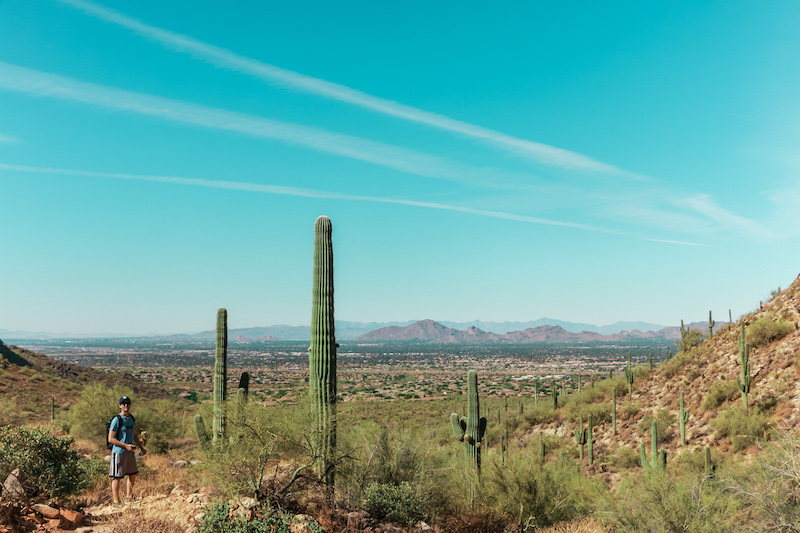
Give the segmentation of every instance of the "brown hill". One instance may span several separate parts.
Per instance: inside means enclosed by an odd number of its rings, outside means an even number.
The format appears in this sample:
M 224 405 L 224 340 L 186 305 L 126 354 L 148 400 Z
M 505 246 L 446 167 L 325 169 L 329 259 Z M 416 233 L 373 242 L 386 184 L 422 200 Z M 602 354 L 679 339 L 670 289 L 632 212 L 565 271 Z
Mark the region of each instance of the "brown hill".
M 733 449 L 731 435 L 722 436 L 714 427 L 713 421 L 734 414 L 732 410 L 744 412 L 743 401 L 734 381 L 739 377 L 738 344 L 740 324 L 735 325 L 718 332 L 710 339 L 664 363 L 649 373 L 641 367 L 630 397 L 624 384 L 617 389 L 618 434 L 614 436 L 610 418 L 595 425 L 595 455 L 613 454 L 624 445 L 638 451 L 640 443 L 645 443 L 648 455 L 650 451 L 650 427 L 647 419 L 661 413 L 674 416 L 666 431 L 667 439 L 658 446 L 667 449 L 671 458 L 702 445 L 726 452 Z M 790 332 L 781 339 L 766 343 L 750 351 L 751 378 L 750 407 L 776 428 L 798 428 L 800 421 L 800 275 L 791 285 L 757 310 L 741 318 L 748 330 L 758 321 L 782 321 L 790 325 Z M 556 412 L 555 418 L 547 423 L 533 426 L 527 431 L 523 441 L 541 433 L 568 436 L 573 432 L 579 412 L 610 413 L 610 398 L 605 396 L 595 401 L 584 403 L 576 396 Z M 681 390 L 690 416 L 686 426 L 688 446 L 681 446 L 677 420 Z M 757 446 L 753 445 L 742 452 L 746 454 L 758 453 Z M 734 435 L 741 443 L 742 435 Z
M 392 326 L 381 328 L 356 337 L 355 341 L 383 341 L 387 340 L 398 341 L 425 341 L 450 342 L 493 340 L 499 337 L 498 335 L 484 332 L 474 326 L 465 331 L 447 327 L 430 319 L 426 319 L 404 327 Z
M 136 377 L 126 373 L 108 373 L 91 368 L 62 362 L 42 354 L 14 346 L 7 345 L 0 340 L 0 398 L 11 401 L 15 408 L 5 401 L 0 407 L 0 424 L 50 420 L 51 411 L 51 398 L 57 409 L 64 409 L 76 401 L 83 387 L 88 384 L 103 383 L 110 387 L 121 385 L 139 397 L 154 398 L 164 398 L 169 396 L 165 390 L 154 385 L 144 383 Z

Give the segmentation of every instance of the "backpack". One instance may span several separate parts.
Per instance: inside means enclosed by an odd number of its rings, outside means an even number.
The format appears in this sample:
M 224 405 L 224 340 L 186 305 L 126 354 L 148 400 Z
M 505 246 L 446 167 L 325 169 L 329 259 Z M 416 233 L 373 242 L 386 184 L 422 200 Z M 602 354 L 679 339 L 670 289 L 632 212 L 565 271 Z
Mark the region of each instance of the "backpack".
M 110 430 L 111 423 L 113 422 L 114 418 L 120 418 L 120 429 L 124 427 L 124 422 L 120 414 L 116 414 L 107 424 L 106 429 L 106 436 L 107 440 L 106 445 L 108 450 L 112 449 L 114 445 L 108 439 L 108 434 Z M 135 419 L 131 413 L 127 416 L 129 416 L 135 424 Z M 119 430 L 117 433 L 117 439 L 119 439 Z

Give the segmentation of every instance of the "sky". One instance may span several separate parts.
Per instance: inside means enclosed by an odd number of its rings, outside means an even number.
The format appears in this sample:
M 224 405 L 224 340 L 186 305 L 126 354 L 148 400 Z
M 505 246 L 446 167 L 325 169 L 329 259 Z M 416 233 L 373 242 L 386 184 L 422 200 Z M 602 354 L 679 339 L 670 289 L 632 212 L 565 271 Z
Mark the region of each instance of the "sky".
M 230 328 L 310 323 L 314 220 L 324 214 L 333 220 L 336 319 L 358 321 L 450 320 L 523 321 L 546 317 L 600 325 L 637 320 L 666 325 L 748 313 L 775 288 L 789 286 L 800 270 L 800 3 L 792 1 L 620 2 L 360 2 L 277 2 L 0 0 L 0 329 L 80 334 L 155 334 L 213 330 L 217 307 L 227 307 Z

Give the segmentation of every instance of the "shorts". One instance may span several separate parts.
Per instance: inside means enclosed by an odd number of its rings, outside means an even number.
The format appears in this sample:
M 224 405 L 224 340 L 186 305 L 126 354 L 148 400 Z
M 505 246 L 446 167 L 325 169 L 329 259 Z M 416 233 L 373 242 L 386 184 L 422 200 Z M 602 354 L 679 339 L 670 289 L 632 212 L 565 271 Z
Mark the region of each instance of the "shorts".
M 134 452 L 124 452 L 122 453 L 112 453 L 109 473 L 109 477 L 116 479 L 121 479 L 128 475 L 133 475 L 138 474 L 138 469 Z

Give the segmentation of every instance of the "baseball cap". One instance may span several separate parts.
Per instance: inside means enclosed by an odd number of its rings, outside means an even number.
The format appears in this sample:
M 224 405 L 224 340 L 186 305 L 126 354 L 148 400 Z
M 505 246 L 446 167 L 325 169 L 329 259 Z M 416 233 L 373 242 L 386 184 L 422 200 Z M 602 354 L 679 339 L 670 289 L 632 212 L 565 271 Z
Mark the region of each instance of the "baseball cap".
M 126 403 L 130 404 L 131 403 L 131 399 L 129 397 L 125 396 L 124 396 L 120 398 L 119 403 L 120 404 Z

